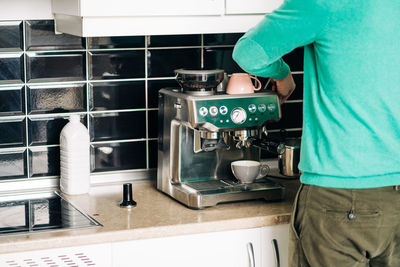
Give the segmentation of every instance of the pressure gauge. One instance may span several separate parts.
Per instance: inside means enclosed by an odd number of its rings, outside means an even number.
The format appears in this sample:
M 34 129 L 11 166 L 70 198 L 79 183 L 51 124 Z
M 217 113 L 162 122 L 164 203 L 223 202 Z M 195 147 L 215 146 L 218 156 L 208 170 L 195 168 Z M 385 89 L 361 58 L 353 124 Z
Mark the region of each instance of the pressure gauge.
M 247 117 L 246 111 L 243 108 L 239 107 L 235 107 L 231 112 L 230 117 L 231 115 L 231 120 L 236 124 L 241 124 L 245 122 Z

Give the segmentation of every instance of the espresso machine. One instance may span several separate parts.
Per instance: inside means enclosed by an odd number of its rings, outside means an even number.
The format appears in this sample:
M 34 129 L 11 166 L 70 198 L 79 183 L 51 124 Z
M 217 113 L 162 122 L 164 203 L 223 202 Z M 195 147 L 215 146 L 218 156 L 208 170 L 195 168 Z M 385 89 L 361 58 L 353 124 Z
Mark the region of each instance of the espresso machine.
M 159 106 L 158 121 L 159 125 L 158 152 L 157 189 L 167 194 L 178 201 L 191 208 L 200 209 L 221 203 L 254 199 L 264 199 L 268 201 L 281 200 L 284 194 L 284 187 L 277 183 L 264 177 L 249 184 L 242 184 L 233 176 L 230 165 L 232 161 L 241 160 L 260 160 L 261 149 L 251 145 L 252 140 L 260 138 L 265 132 L 265 124 L 271 121 L 275 121 L 281 119 L 281 111 L 278 96 L 273 92 L 261 92 L 250 94 L 230 95 L 217 91 L 215 84 L 219 84 L 223 78 L 220 72 L 205 73 L 199 81 L 218 81 L 213 84 L 199 84 L 186 87 L 180 79 L 181 88 L 164 88 L 159 91 Z

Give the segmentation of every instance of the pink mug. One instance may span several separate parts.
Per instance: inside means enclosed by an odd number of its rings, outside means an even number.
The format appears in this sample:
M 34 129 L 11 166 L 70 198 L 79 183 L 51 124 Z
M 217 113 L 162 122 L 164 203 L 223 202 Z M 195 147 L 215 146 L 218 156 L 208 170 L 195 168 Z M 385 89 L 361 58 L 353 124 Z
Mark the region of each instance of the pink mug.
M 261 82 L 254 76 L 250 75 L 246 73 L 235 73 L 233 74 L 232 74 L 229 80 L 226 91 L 227 94 L 250 94 L 261 89 Z M 256 83 L 258 84 L 257 88 L 255 88 L 251 80 L 252 79 L 253 79 L 258 82 Z

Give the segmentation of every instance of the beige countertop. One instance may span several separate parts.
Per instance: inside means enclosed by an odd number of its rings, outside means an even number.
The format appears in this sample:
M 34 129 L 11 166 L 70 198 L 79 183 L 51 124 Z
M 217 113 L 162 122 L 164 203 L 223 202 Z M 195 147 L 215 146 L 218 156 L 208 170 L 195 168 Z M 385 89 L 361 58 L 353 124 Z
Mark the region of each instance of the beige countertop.
M 261 227 L 289 223 L 293 199 L 299 184 L 299 180 L 276 180 L 286 187 L 284 200 L 277 202 L 268 202 L 260 200 L 223 204 L 201 210 L 189 209 L 156 189 L 154 181 L 143 181 L 133 182 L 133 198 L 138 205 L 130 210 L 118 207 L 122 197 L 122 184 L 96 186 L 91 188 L 90 194 L 75 196 L 65 196 L 71 203 L 89 215 L 104 226 L 87 229 L 83 229 L 0 236 L 0 253 L 7 253 L 41 249 L 46 249 L 132 240 L 165 237 L 177 235 L 191 234 Z

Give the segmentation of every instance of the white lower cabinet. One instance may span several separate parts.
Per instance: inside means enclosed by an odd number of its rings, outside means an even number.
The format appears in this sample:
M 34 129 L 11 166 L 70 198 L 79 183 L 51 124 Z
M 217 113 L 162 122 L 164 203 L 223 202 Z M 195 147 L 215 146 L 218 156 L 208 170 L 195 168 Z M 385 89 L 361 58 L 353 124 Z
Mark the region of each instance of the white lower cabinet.
M 102 267 L 108 267 L 112 266 L 111 253 L 110 244 L 101 244 L 97 245 L 70 247 L 53 249 L 23 252 L 4 254 L 0 254 L 0 266 L 3 267 L 48 267 L 52 266 L 57 267 L 70 267 L 74 266 L 85 267 L 91 266 Z
M 0 267 L 21 267 L 46 266 L 69 267 L 74 266 L 81 267 L 86 266 L 109 267 L 203 267 L 288 267 L 288 237 L 289 227 L 288 224 L 259 228 L 178 236 L 163 238 L 157 238 L 82 246 L 33 251 L 4 254 L 0 254 Z
M 113 267 L 137 266 L 146 267 L 160 266 L 167 267 L 189 267 L 254 267 L 250 264 L 254 261 L 256 267 L 261 267 L 261 258 L 260 229 L 247 229 L 245 230 L 240 230 L 201 234 L 189 235 L 173 237 L 141 240 L 117 243 L 112 244 Z M 254 248 L 252 252 L 250 247 Z
M 261 228 L 261 240 L 262 262 L 262 267 L 288 267 L 288 256 L 289 234 L 289 224 L 285 224 L 283 225 L 279 225 Z
M 246 267 L 288 267 L 288 239 L 289 225 L 279 225 L 259 228 L 200 234 L 163 238 L 150 239 L 122 242 L 112 244 L 113 267 L 137 266 L 146 267 L 156 267 L 160 266 L 167 267 Z

